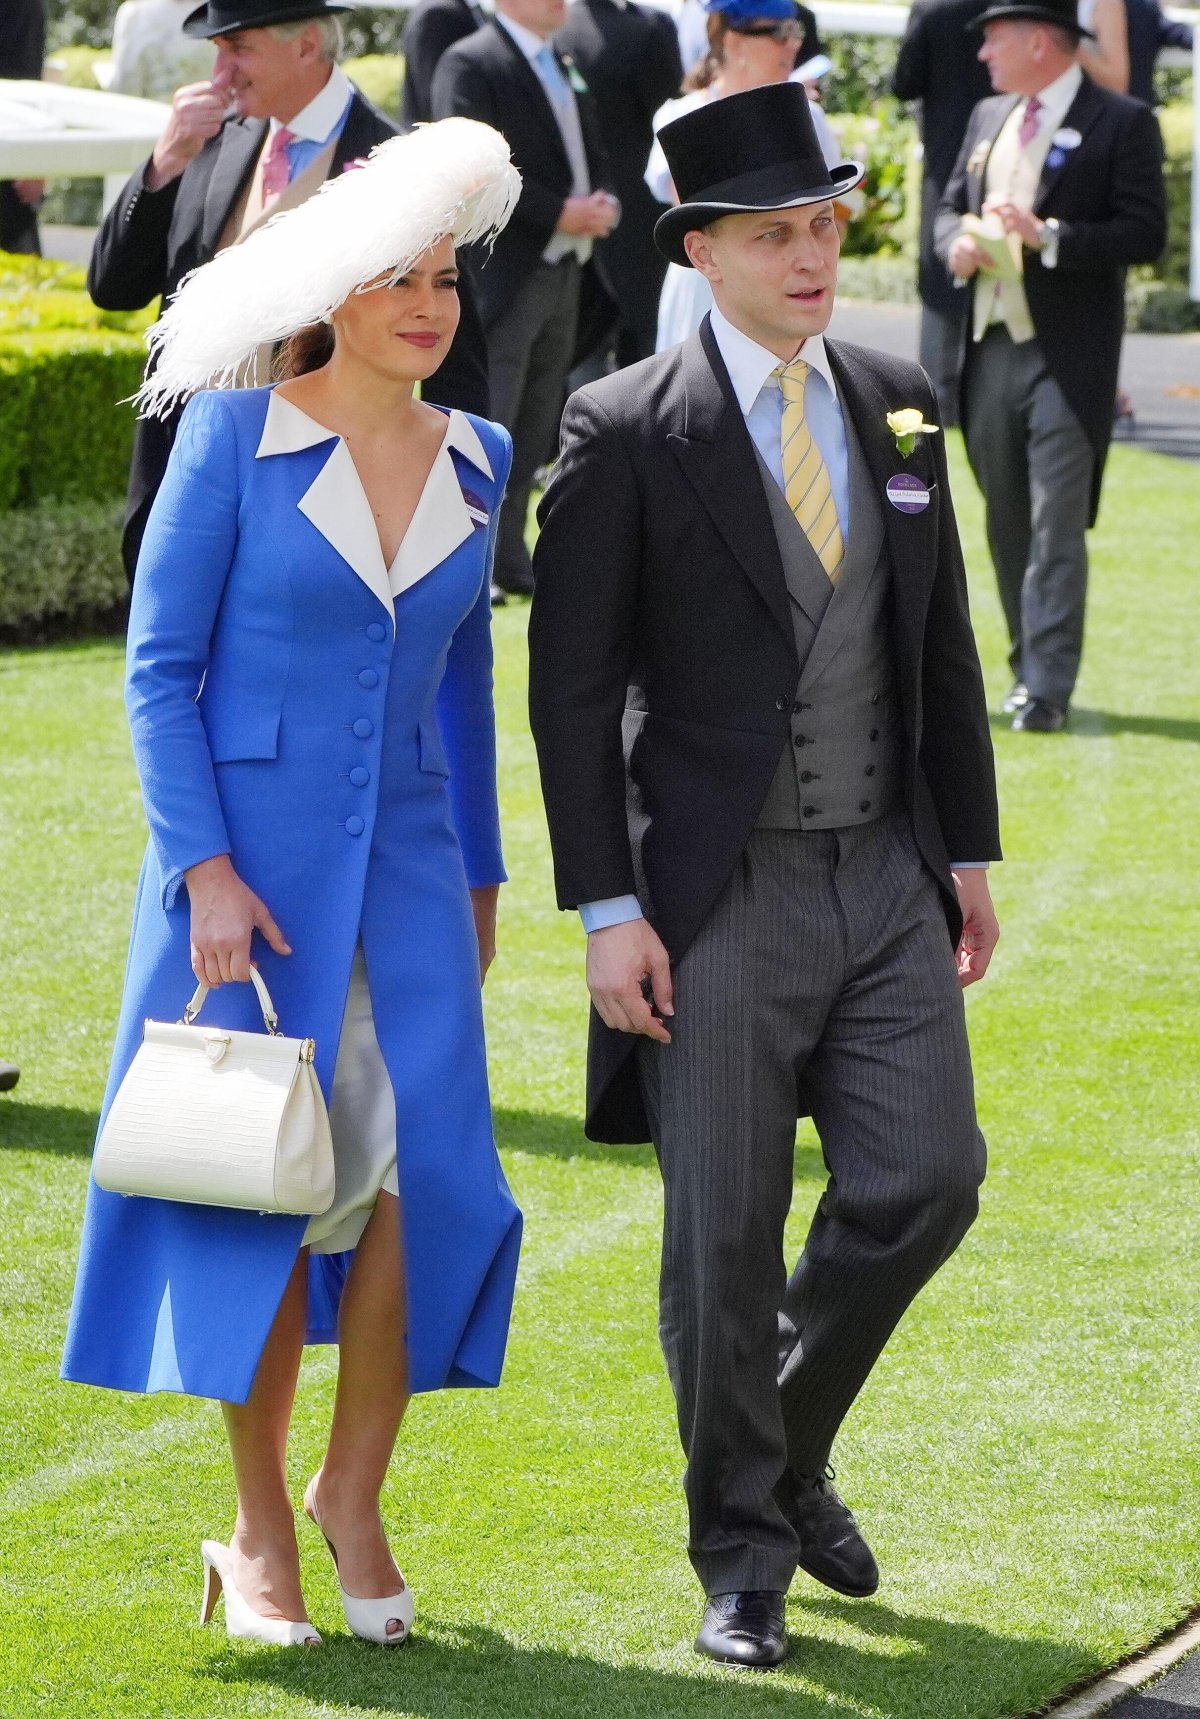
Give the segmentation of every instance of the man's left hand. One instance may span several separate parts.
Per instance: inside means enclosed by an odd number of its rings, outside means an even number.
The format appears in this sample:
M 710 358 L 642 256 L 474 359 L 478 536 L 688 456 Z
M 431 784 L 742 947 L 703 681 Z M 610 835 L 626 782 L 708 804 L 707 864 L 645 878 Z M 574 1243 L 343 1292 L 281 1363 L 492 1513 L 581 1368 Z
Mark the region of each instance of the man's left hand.
M 963 920 L 963 928 L 956 952 L 956 962 L 960 985 L 964 988 L 982 978 L 986 972 L 999 936 L 999 927 L 991 900 L 987 872 L 983 869 L 965 869 L 952 872 Z
M 983 214 L 996 214 L 1000 219 L 1006 233 L 1011 232 L 1017 234 L 1026 248 L 1040 251 L 1043 240 L 1044 222 L 1030 211 L 1009 200 L 987 200 L 983 206 Z

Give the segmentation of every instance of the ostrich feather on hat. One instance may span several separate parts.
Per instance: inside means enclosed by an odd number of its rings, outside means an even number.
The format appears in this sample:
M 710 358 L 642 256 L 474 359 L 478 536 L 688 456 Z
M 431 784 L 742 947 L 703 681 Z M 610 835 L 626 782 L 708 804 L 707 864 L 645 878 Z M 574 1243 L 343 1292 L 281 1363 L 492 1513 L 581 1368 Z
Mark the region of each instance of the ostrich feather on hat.
M 363 165 L 329 181 L 308 201 L 269 220 L 243 243 L 228 248 L 184 278 L 163 314 L 146 335 L 152 358 L 135 401 L 145 416 L 165 416 L 180 400 L 202 388 L 235 386 L 248 372 L 259 348 L 325 319 L 353 293 L 386 276 L 381 285 L 400 278 L 438 239 L 450 235 L 458 246 L 492 238 L 507 224 L 520 192 L 520 179 L 502 134 L 483 123 L 456 116 L 379 143 Z

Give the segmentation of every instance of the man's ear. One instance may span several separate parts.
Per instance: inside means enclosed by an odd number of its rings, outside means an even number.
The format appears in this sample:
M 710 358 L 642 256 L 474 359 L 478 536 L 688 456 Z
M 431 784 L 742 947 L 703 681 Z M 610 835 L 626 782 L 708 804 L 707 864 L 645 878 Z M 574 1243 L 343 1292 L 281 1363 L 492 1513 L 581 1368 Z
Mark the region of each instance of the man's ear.
M 683 239 L 683 247 L 693 267 L 713 284 L 722 281 L 722 274 L 714 256 L 711 236 L 707 231 L 700 229 L 687 231 Z

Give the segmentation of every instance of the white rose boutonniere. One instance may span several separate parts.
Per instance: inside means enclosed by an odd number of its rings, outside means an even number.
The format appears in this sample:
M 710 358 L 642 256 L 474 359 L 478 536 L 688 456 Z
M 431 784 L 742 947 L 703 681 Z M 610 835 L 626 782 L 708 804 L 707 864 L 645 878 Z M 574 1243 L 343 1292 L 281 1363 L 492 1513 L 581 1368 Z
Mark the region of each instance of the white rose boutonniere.
M 938 427 L 924 422 L 921 411 L 916 408 L 903 408 L 887 414 L 886 422 L 895 437 L 897 450 L 903 458 L 908 458 L 914 449 L 918 435 L 938 433 Z

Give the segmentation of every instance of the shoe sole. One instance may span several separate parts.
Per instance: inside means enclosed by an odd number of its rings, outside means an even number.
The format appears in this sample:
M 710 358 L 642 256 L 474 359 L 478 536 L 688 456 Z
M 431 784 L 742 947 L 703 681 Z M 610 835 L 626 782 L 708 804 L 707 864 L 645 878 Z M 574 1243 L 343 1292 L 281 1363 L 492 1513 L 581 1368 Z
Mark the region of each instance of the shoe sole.
M 713 1654 L 706 1649 L 694 1645 L 694 1652 L 714 1664 L 737 1670 L 760 1673 L 766 1673 L 780 1668 L 787 1661 L 787 1652 L 780 1660 L 767 1662 L 755 1662 Z

